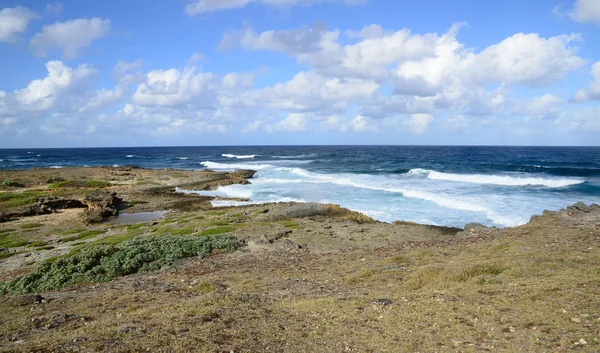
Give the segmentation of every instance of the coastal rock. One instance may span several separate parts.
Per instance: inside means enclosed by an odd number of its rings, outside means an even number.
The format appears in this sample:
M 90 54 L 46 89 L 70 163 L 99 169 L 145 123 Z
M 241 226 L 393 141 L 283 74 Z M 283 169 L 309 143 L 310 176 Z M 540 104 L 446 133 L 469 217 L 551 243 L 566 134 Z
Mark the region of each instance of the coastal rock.
M 597 204 L 593 203 L 589 206 L 582 202 L 579 202 L 575 204 L 566 208 L 567 211 L 576 212 L 589 213 L 596 212 L 600 212 L 600 206 Z
M 471 223 L 465 224 L 464 229 L 464 231 L 468 233 L 477 231 L 478 230 L 482 230 L 489 229 L 488 227 L 482 224 L 473 222 Z
M 245 179 L 249 179 L 253 177 L 256 173 L 257 172 L 253 170 L 243 169 L 236 169 L 232 174 L 236 176 L 241 177 Z
M 86 222 L 91 223 L 103 221 L 104 219 L 118 215 L 119 207 L 123 200 L 122 198 L 118 197 L 116 193 L 112 193 L 100 191 L 97 191 L 92 194 L 85 196 L 81 201 L 87 208 L 83 215 Z

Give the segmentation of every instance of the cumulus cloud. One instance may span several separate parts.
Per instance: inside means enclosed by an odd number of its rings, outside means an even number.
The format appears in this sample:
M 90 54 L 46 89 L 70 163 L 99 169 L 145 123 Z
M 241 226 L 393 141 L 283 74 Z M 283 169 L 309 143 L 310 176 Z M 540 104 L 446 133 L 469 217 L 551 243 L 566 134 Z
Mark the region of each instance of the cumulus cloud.
M 14 8 L 5 8 L 0 11 L 0 42 L 10 42 L 16 40 L 18 34 L 22 33 L 26 30 L 28 25 L 31 20 L 38 18 L 36 14 L 28 9 L 23 7 L 16 7 Z
M 71 20 L 64 22 L 57 22 L 51 25 L 47 25 L 42 28 L 41 32 L 37 33 L 30 41 L 30 45 L 32 49 L 38 56 L 42 57 L 46 56 L 48 51 L 54 48 L 62 50 L 63 57 L 67 59 L 71 59 L 79 55 L 82 49 L 90 47 L 93 41 L 108 35 L 111 23 L 109 20 L 98 18 L 81 18 L 79 19 Z
M 201 53 L 193 53 L 187 61 L 188 66 L 190 66 L 196 63 L 205 59 L 205 56 Z
M 140 69 L 143 64 L 143 60 L 139 59 L 132 62 L 128 62 L 123 60 L 119 60 L 115 65 L 113 69 L 113 79 L 118 82 L 122 84 L 130 84 L 139 83 L 143 82 L 144 78 L 142 73 Z
M 579 22 L 588 23 L 594 23 L 600 25 L 600 3 L 596 0 L 576 0 L 574 6 L 573 11 L 569 12 L 569 16 L 574 20 Z
M 571 101 L 578 102 L 583 102 L 593 100 L 600 100 L 600 60 L 599 62 L 594 63 L 592 67 L 591 74 L 594 80 L 588 87 L 588 88 L 584 90 L 580 90 L 576 92 Z
M 182 70 L 175 69 L 150 71 L 145 76 L 145 81 L 138 86 L 132 98 L 133 103 L 143 106 L 174 106 L 188 104 L 193 105 L 197 107 L 210 108 L 213 101 L 213 81 L 215 77 L 212 73 L 202 72 L 195 73 L 196 67 L 187 67 Z
M 245 7 L 247 5 L 253 3 L 275 6 L 287 6 L 298 5 L 309 6 L 317 3 L 330 2 L 334 2 L 350 4 L 360 4 L 364 3 L 364 0 L 194 0 L 185 6 L 185 12 L 191 16 L 199 14 L 233 9 Z
M 53 107 L 53 106 L 61 96 L 71 93 L 71 94 L 83 91 L 91 85 L 95 81 L 98 72 L 96 68 L 90 65 L 81 65 L 74 69 L 66 66 L 60 61 L 51 61 L 46 64 L 48 75 L 44 78 L 31 81 L 26 88 L 15 92 L 15 96 L 23 109 L 30 110 L 47 110 Z

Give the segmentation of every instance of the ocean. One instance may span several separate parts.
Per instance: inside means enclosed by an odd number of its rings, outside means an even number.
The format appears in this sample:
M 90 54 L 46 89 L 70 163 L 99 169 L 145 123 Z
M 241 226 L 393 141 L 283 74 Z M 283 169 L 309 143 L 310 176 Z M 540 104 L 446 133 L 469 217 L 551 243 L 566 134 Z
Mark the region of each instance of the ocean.
M 245 147 L 154 147 L 124 148 L 36 149 L 0 149 L 0 169 L 25 169 L 37 167 L 61 168 L 69 166 L 132 165 L 156 169 L 164 168 L 230 170 L 238 168 L 255 169 L 257 173 L 249 185 L 235 185 L 198 193 L 235 198 L 249 198 L 251 202 L 231 201 L 213 201 L 214 206 L 224 206 L 286 201 L 309 201 L 333 203 L 364 213 L 380 221 L 402 220 L 434 225 L 463 226 L 467 223 L 476 222 L 489 226 L 503 227 L 516 226 L 527 223 L 530 217 L 545 210 L 557 210 L 577 202 L 600 203 L 600 147 L 479 147 L 457 146 L 249 146 Z

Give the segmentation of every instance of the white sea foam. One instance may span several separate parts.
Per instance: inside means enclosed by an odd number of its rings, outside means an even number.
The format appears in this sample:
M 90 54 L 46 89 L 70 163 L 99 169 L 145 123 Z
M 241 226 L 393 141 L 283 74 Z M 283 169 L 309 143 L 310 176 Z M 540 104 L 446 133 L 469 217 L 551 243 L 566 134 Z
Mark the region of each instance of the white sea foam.
M 585 180 L 577 179 L 539 178 L 533 177 L 518 177 L 499 175 L 465 174 L 457 174 L 438 172 L 433 170 L 429 170 L 417 168 L 418 169 L 411 169 L 406 175 L 421 176 L 425 176 L 429 179 L 436 180 L 462 182 L 466 183 L 485 184 L 511 186 L 544 186 L 553 188 L 570 186 L 583 183 Z
M 63 168 L 62 166 L 54 165 L 52 166 L 51 166 L 48 168 L 55 169 L 59 169 Z
M 251 159 L 256 157 L 258 155 L 242 155 L 226 154 L 222 154 L 223 157 L 231 158 L 242 159 Z
M 258 170 L 268 168 L 273 166 L 266 164 L 250 164 L 228 163 L 221 163 L 208 161 L 204 161 L 200 163 L 200 164 L 210 169 L 222 169 L 226 170 L 243 169 L 247 169 Z
M 126 158 L 131 158 L 135 157 L 135 155 L 126 155 Z
M 188 157 L 176 157 L 176 159 L 181 160 L 187 160 L 190 158 Z
M 196 194 L 204 196 L 217 196 L 233 198 L 251 198 L 253 193 L 250 189 L 245 188 L 241 185 L 230 185 L 228 186 L 220 186 L 215 190 L 192 190 L 182 189 L 176 186 L 176 192 L 187 194 Z

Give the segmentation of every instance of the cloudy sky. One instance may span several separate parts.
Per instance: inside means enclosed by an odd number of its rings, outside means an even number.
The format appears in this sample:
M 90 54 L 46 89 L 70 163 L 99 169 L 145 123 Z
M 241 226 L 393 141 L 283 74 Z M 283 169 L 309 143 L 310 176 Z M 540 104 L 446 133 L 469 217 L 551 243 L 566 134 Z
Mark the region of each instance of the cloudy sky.
M 0 0 L 0 148 L 21 147 L 216 145 L 325 144 L 600 145 L 600 0 L 516 0 L 494 1 L 466 0 L 177 0 L 65 1 L 57 2 Z

